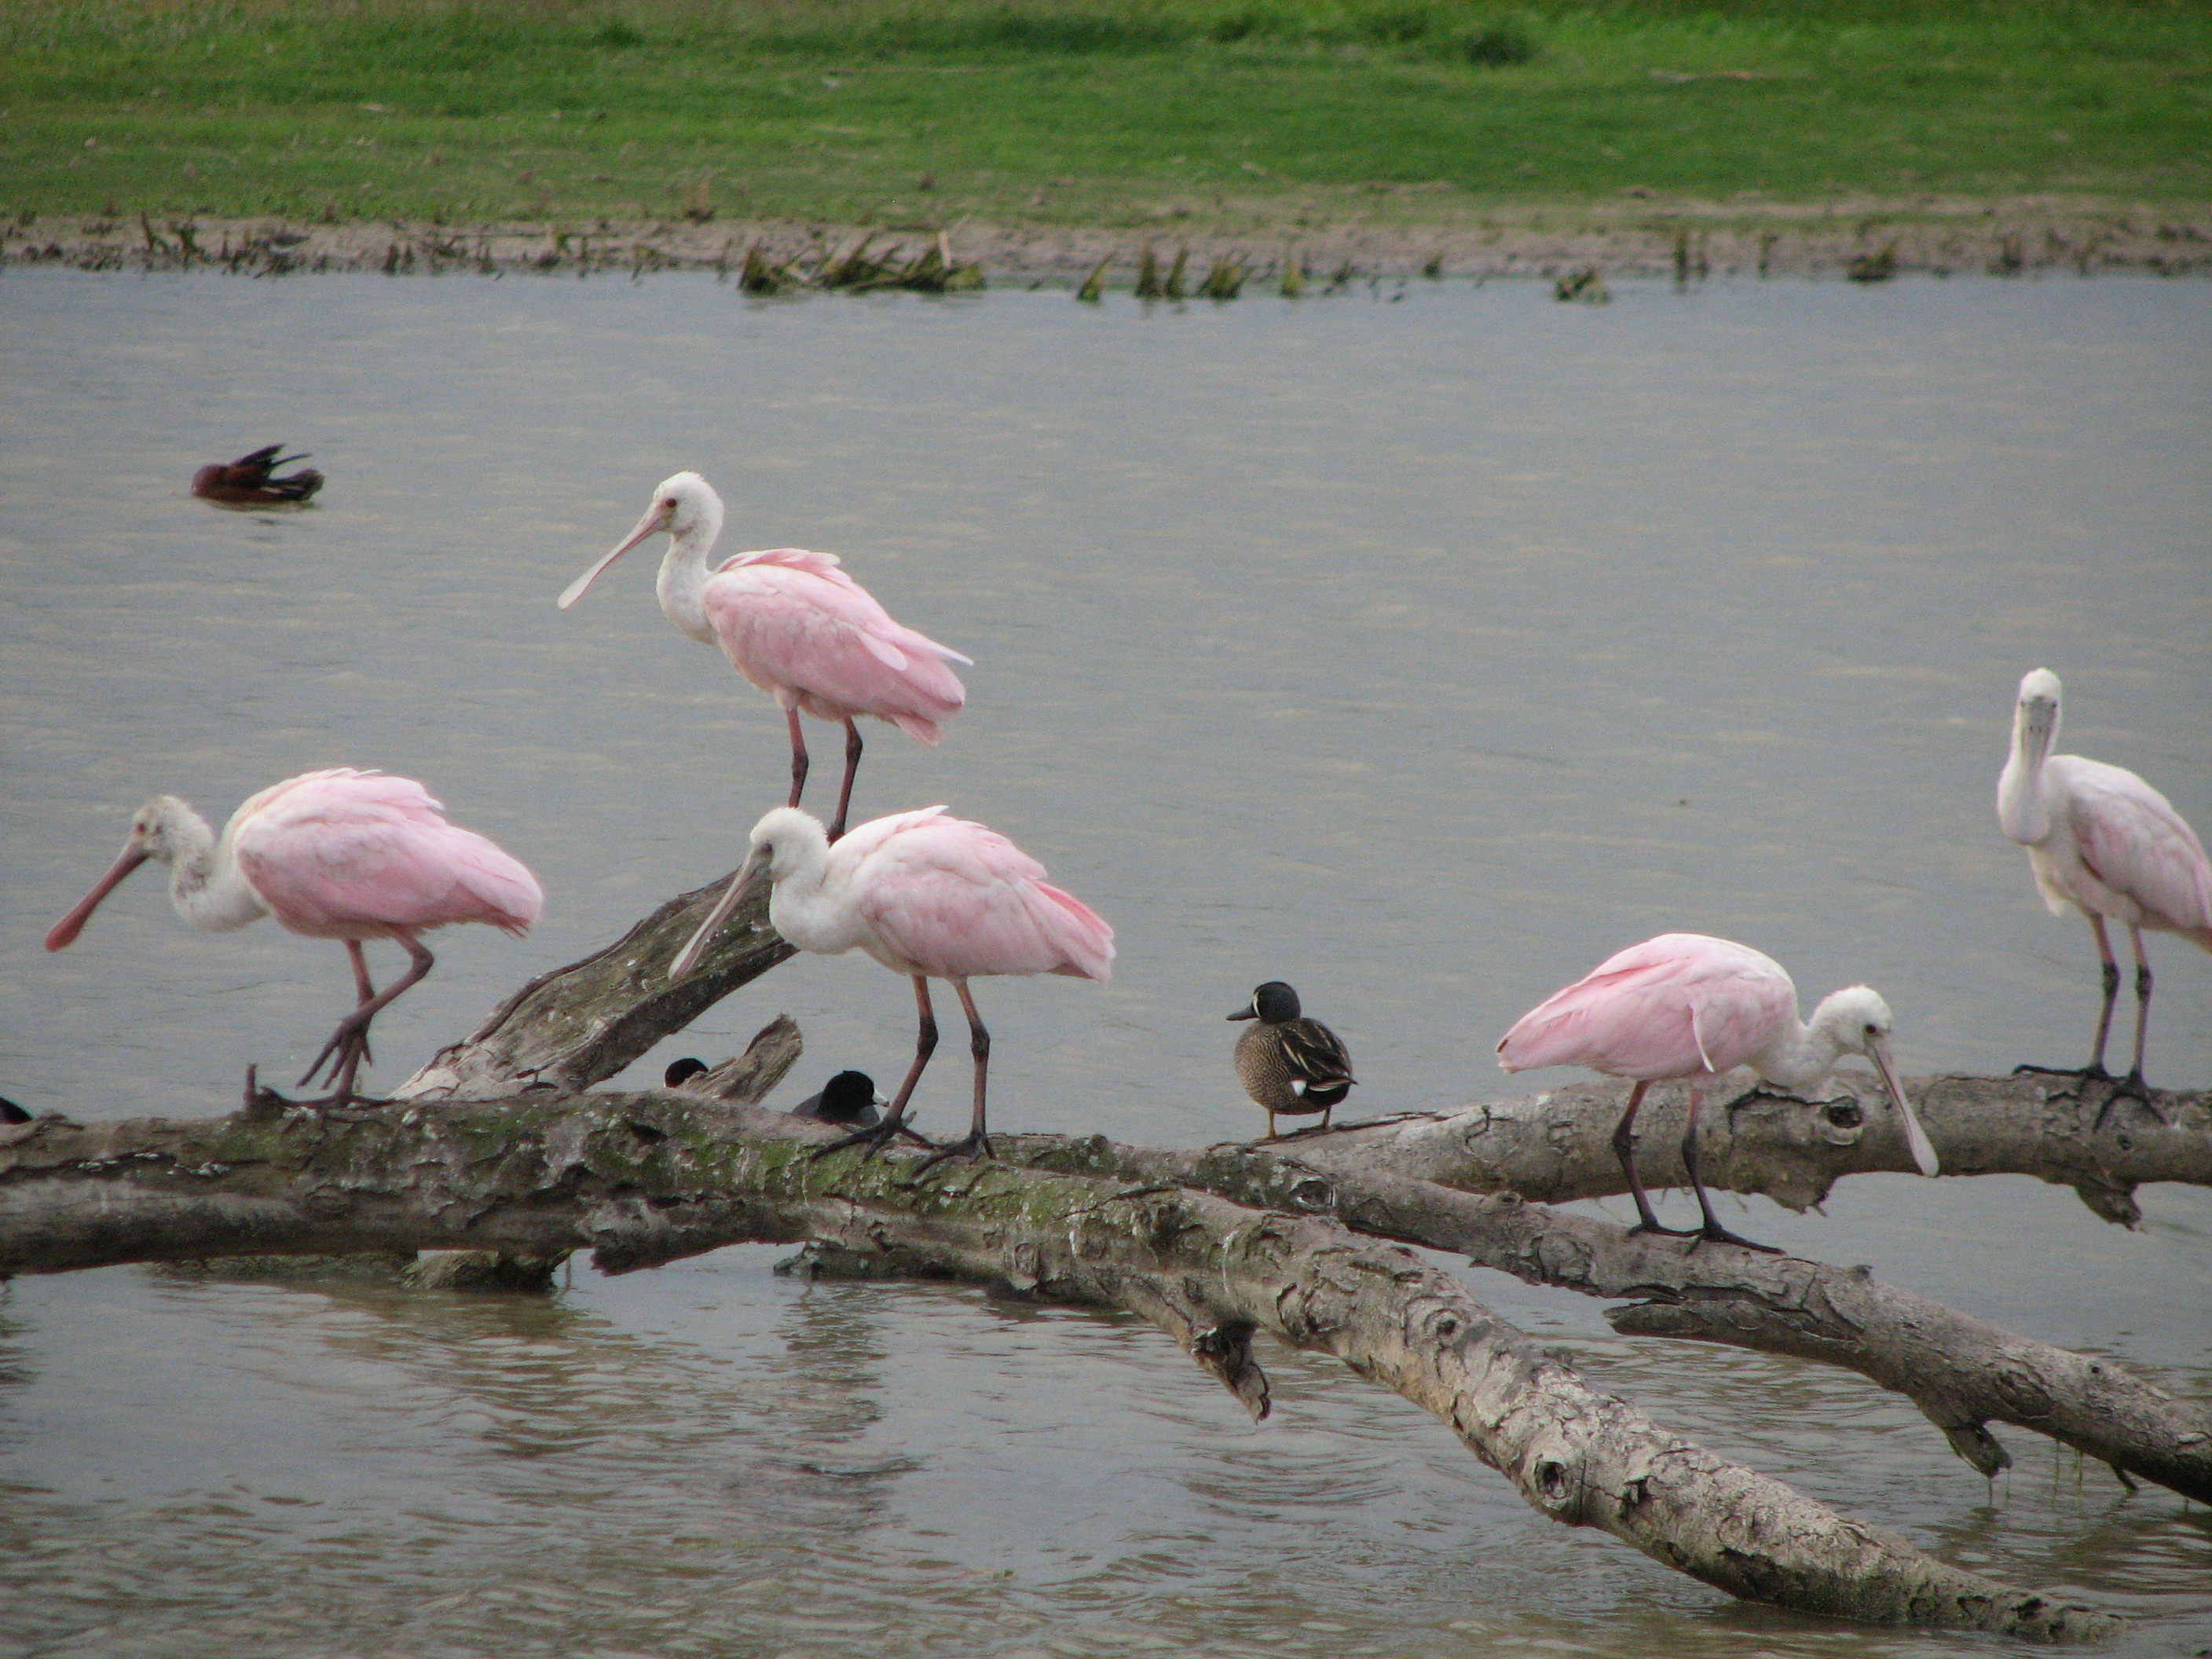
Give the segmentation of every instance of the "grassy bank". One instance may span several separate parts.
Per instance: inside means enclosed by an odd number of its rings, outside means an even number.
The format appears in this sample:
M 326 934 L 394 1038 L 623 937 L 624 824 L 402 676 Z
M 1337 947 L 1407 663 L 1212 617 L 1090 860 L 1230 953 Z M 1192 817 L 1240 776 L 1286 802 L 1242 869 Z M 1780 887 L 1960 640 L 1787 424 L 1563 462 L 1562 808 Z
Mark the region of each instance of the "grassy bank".
M 1876 0 L 1668 0 L 1501 11 L 1468 0 L 628 0 L 574 6 L 495 0 L 472 4 L 15 0 L 0 21 L 0 207 L 24 214 L 106 212 L 463 221 L 674 218 L 682 213 L 889 223 L 957 219 L 1127 225 L 1185 216 L 1221 224 L 1344 218 L 1446 224 L 1494 205 L 1618 200 L 1625 191 L 1724 203 L 2054 195 L 2158 204 L 2212 200 L 2212 6 L 2139 0 L 1911 4 Z

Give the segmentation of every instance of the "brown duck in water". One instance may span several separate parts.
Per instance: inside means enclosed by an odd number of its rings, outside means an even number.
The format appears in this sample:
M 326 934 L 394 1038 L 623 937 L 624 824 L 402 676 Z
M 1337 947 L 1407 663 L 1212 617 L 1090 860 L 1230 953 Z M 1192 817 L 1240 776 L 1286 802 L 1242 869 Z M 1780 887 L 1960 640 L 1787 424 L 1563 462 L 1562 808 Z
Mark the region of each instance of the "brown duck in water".
M 1302 1017 L 1297 994 L 1287 982 L 1270 981 L 1256 988 L 1250 1006 L 1226 1017 L 1231 1020 L 1255 1020 L 1259 1023 L 1239 1037 L 1233 1056 L 1237 1076 L 1251 1098 L 1268 1112 L 1268 1139 L 1277 1139 L 1275 1115 L 1322 1113 L 1322 1129 L 1328 1127 L 1329 1115 L 1355 1084 L 1346 1047 L 1324 1024 Z
M 191 494 L 197 497 L 231 505 L 288 505 L 305 502 L 321 488 L 325 479 L 319 470 L 305 469 L 280 478 L 271 476 L 277 466 L 309 458 L 304 454 L 281 456 L 283 445 L 270 445 L 227 464 L 210 464 L 198 469 L 191 483 Z

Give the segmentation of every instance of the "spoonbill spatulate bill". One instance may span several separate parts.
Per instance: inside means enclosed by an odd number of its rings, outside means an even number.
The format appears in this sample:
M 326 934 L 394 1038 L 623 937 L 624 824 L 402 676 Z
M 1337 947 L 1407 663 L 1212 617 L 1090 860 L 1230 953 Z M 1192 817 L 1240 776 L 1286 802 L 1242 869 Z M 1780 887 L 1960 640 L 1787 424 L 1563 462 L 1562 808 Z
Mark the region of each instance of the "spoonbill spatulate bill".
M 2142 939 L 2144 929 L 2177 933 L 2212 951 L 2212 863 L 2196 834 L 2161 793 L 2132 771 L 2075 755 L 2052 753 L 2060 726 L 2062 683 L 2057 675 L 2039 667 L 2020 683 L 2009 755 L 1999 778 L 1996 810 L 2005 836 L 2026 848 L 2037 888 L 2054 915 L 2073 908 L 2087 919 L 2102 964 L 2102 1001 L 2089 1064 L 2079 1075 L 2105 1078 L 2104 1056 L 2122 975 L 2106 932 L 2108 918 L 2127 926 L 2135 959 L 2137 1013 L 2131 1065 L 2123 1088 L 2140 1098 L 2153 979 Z
M 482 922 L 519 936 L 538 917 L 543 892 L 531 871 L 487 838 L 446 821 L 441 805 L 415 780 L 350 769 L 330 769 L 289 778 L 251 797 L 234 811 L 218 839 L 203 817 L 176 796 L 156 795 L 136 813 L 123 853 L 106 875 L 46 936 L 46 949 L 58 951 L 74 942 L 99 904 L 138 866 L 151 860 L 171 866 L 171 898 L 180 917 L 198 930 L 229 933 L 270 914 L 295 933 L 345 941 L 356 982 L 356 1002 L 300 1081 L 305 1086 L 327 1066 L 333 1092 L 318 1105 L 351 1102 L 357 1070 L 369 1057 L 368 1031 L 376 1014 L 428 975 L 435 960 L 417 937 L 425 931 L 457 923 Z M 375 939 L 393 939 L 409 953 L 410 967 L 379 993 L 371 983 L 362 944 Z
M 1632 1123 L 1651 1082 L 1682 1079 L 1689 1087 L 1682 1155 L 1702 1213 L 1702 1237 L 1779 1253 L 1733 1234 L 1719 1224 L 1698 1174 L 1699 1084 L 1742 1065 L 1781 1088 L 1802 1089 L 1825 1079 L 1844 1054 L 1857 1053 L 1871 1059 L 1896 1107 L 1913 1159 L 1923 1175 L 1937 1175 L 1940 1163 L 1898 1079 L 1890 1049 L 1892 1012 L 1881 996 L 1863 985 L 1835 991 L 1821 1001 L 1809 1023 L 1799 1020 L 1795 983 L 1777 962 L 1748 946 L 1711 936 L 1670 933 L 1625 949 L 1522 1017 L 1498 1043 L 1499 1065 L 1508 1073 L 1553 1066 L 1578 1066 L 1636 1082 L 1612 1139 L 1639 1212 L 1638 1231 L 1676 1233 L 1658 1224 L 1636 1164 Z
M 951 817 L 941 805 L 876 818 L 831 842 L 819 820 L 795 808 L 777 808 L 763 816 L 751 832 L 747 856 L 714 908 L 670 966 L 671 981 L 683 979 L 756 880 L 771 882 L 770 919 L 781 937 L 799 950 L 834 956 L 856 948 L 912 982 L 920 1019 L 915 1058 L 883 1121 L 824 1150 L 866 1142 L 872 1152 L 905 1129 L 910 1098 L 939 1039 L 928 981 L 936 977 L 951 982 L 969 1024 L 974 1066 L 971 1129 L 964 1139 L 940 1149 L 922 1167 L 954 1154 L 988 1154 L 987 1083 L 990 1040 L 969 989 L 970 978 L 993 975 L 1054 974 L 1106 981 L 1114 956 L 1113 930 L 1095 911 L 1044 880 L 1045 869 L 1005 836 L 977 823 Z
M 656 588 L 662 611 L 682 633 L 703 643 L 718 645 L 743 678 L 773 696 L 786 714 L 793 752 L 789 806 L 799 806 L 810 764 L 799 715 L 843 724 L 846 733 L 846 767 L 829 839 L 842 836 L 863 744 L 855 720 L 866 714 L 895 725 L 925 746 L 940 742 L 942 724 L 963 708 L 965 690 L 949 665 L 971 659 L 895 621 L 877 600 L 842 571 L 837 556 L 793 548 L 737 553 L 710 573 L 708 559 L 722 527 L 725 508 L 720 495 L 697 473 L 683 471 L 658 485 L 651 505 L 629 535 L 560 594 L 559 609 L 570 609 L 620 556 L 657 533 L 668 533 L 672 544 L 659 568 Z

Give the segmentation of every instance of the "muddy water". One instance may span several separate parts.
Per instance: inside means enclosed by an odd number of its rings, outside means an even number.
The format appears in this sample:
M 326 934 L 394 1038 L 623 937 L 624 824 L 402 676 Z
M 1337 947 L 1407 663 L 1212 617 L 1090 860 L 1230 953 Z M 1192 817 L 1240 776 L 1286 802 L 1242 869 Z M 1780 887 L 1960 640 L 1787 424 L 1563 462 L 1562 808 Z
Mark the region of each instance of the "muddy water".
M 394 1080 L 524 975 L 590 949 L 665 893 L 724 871 L 784 775 L 775 711 L 658 615 L 641 555 L 566 616 L 551 596 L 631 524 L 659 477 L 696 466 L 731 500 L 731 545 L 832 548 L 902 617 L 975 656 L 970 704 L 937 751 L 872 733 L 862 812 L 945 801 L 1012 834 L 1121 930 L 1115 981 L 987 984 L 1000 1122 L 1184 1143 L 1247 1133 L 1220 1019 L 1263 977 L 1289 977 L 1352 1045 L 1370 1111 L 1504 1093 L 1487 1050 L 1516 1013 L 1618 945 L 1669 927 L 1729 933 L 1784 959 L 1808 996 L 1863 978 L 1889 995 L 1908 1072 L 2080 1059 L 2095 1007 L 2087 928 L 2044 915 L 1990 806 L 2014 683 L 2039 663 L 2066 678 L 2068 746 L 2142 770 L 2201 825 L 2212 822 L 2212 289 L 2147 282 L 1626 288 L 1596 312 L 1510 283 L 1148 313 L 1045 295 L 750 306 L 702 281 L 123 279 L 37 272 L 0 286 L 9 428 L 0 452 L 0 713 L 8 740 L 0 926 L 0 1093 L 84 1117 L 227 1110 L 245 1064 L 302 1066 L 345 999 L 341 953 L 274 928 L 194 936 L 142 874 L 62 957 L 37 935 L 112 858 L 133 805 L 172 789 L 218 816 L 260 784 L 315 764 L 377 765 L 417 776 L 544 878 L 547 918 L 530 940 L 447 934 L 435 975 L 380 1022 L 377 1079 Z M 0 1655 L 1372 1653 L 1966 1654 L 1978 1644 L 1850 1631 L 1736 1606 L 1612 1544 L 1543 1522 L 1423 1416 L 1319 1361 L 1273 1355 L 1279 1412 L 1260 1429 L 1145 1327 L 935 1287 L 795 1285 L 750 1249 L 615 1281 L 583 1271 L 550 1302 L 182 1280 L 130 1270 L 15 1284 L 0 1300 Z M 2020 1467 L 1991 1488 L 1894 1400 L 1814 1367 L 1614 1339 L 1590 1305 L 1475 1274 L 1476 1290 L 1674 1425 L 1959 1561 L 2140 1614 L 2130 1656 L 2212 1644 L 2212 1530 L 2205 1515 L 2009 1431 Z M 1752 1200 L 1747 1231 L 1898 1279 L 2045 1339 L 2115 1353 L 2196 1398 L 2212 1393 L 2212 1199 L 2154 1188 L 2136 1236 L 2033 1182 L 1872 1179 L 1802 1220 Z M 789 1098 L 848 1064 L 895 1076 L 911 1035 L 902 988 L 863 961 L 802 959 L 737 997 L 664 1051 L 719 1058 L 787 1009 L 809 1042 Z M 315 510 L 280 517 L 217 512 L 183 495 L 193 465 L 283 437 L 332 476 Z M 2212 1079 L 2212 961 L 2155 939 L 2154 1079 Z M 965 1093 L 956 1042 L 921 1096 L 926 1122 L 955 1121 Z

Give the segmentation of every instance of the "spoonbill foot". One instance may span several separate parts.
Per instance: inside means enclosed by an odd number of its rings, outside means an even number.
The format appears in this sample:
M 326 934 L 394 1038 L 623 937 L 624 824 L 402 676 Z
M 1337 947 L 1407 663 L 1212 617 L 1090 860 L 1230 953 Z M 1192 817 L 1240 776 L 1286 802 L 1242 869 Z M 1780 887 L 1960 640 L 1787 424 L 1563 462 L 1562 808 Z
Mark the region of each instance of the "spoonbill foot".
M 963 1156 L 973 1159 L 979 1157 L 996 1158 L 987 1133 L 979 1131 L 973 1131 L 959 1140 L 939 1146 L 927 1158 L 916 1165 L 913 1172 L 917 1178 L 939 1164 L 957 1156 Z
M 1679 1237 L 1693 1237 L 1701 1236 L 1698 1229 L 1675 1229 L 1662 1225 L 1653 1217 L 1647 1217 L 1626 1230 L 1630 1235 L 1644 1234 Z
M 1750 1240 L 1731 1231 L 1715 1222 L 1709 1221 L 1705 1225 L 1695 1231 L 1696 1243 L 1690 1247 L 1694 1249 L 1698 1243 L 1707 1242 L 1729 1243 L 1757 1252 L 1778 1255 L 1786 1254 L 1780 1247 L 1769 1246 Z
M 2116 1101 L 2124 1098 L 2137 1101 L 2163 1127 L 2172 1127 L 2150 1097 L 2149 1091 L 2140 1071 L 2131 1071 L 2126 1077 L 2115 1080 L 2112 1087 L 2100 1105 L 2093 1126 L 2093 1133 L 2101 1130 L 2106 1116 Z
M 2087 1066 L 2069 1068 L 2027 1064 L 2016 1065 L 2009 1074 L 2015 1077 L 2025 1075 L 2043 1075 L 2073 1078 L 2085 1081 L 2108 1079 L 2112 1074 L 2100 1063 L 2094 1063 Z
M 863 1162 L 876 1156 L 896 1137 L 902 1136 L 921 1146 L 934 1150 L 938 1145 L 908 1126 L 902 1118 L 892 1117 L 872 1127 L 858 1130 L 818 1148 L 810 1155 L 811 1160 L 817 1160 L 855 1146 L 866 1145 L 867 1150 L 863 1155 Z

